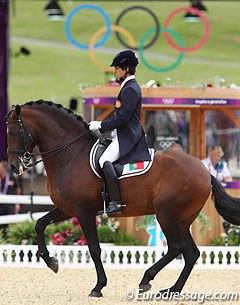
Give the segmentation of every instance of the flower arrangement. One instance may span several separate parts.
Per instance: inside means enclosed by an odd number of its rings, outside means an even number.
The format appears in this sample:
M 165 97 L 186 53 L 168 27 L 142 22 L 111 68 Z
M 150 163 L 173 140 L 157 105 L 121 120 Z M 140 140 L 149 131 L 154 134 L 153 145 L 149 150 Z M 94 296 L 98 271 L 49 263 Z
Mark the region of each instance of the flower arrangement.
M 73 218 L 70 220 L 55 224 L 52 224 L 47 227 L 45 231 L 45 238 L 46 244 L 63 245 L 77 245 L 75 246 L 87 245 L 87 242 L 77 218 Z M 142 245 L 142 243 L 134 237 L 126 232 L 121 232 L 118 230 L 119 226 L 119 222 L 112 218 L 97 217 L 96 222 L 98 237 L 100 243 L 112 243 L 116 245 Z M 27 221 L 16 224 L 10 224 L 7 231 L 7 235 L 6 239 L 2 237 L 1 231 L 0 234 L 0 244 L 6 244 L 6 243 L 18 245 L 37 245 L 37 239 L 35 231 L 36 220 Z
M 84 236 L 80 225 L 77 219 L 78 218 L 73 217 L 70 223 L 68 221 L 68 226 L 67 228 L 63 228 L 52 234 L 50 234 L 50 240 L 52 244 L 59 245 L 87 245 L 87 242 L 85 236 Z
M 53 234 L 50 235 L 50 239 L 52 244 L 59 245 L 87 245 L 87 241 L 83 233 L 80 225 L 77 218 L 75 216 L 71 221 L 67 228 L 63 227 L 62 229 L 57 231 Z M 119 225 L 114 218 L 106 218 L 96 217 L 96 223 L 99 241 L 102 242 L 114 243 L 114 234 L 117 230 Z

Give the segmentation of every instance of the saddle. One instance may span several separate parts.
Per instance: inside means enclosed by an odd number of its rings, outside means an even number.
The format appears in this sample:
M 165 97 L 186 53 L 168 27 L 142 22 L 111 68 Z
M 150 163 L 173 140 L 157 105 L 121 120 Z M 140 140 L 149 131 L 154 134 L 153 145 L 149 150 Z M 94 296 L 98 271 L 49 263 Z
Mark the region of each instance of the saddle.
M 97 140 L 93 146 L 90 152 L 90 158 L 89 156 L 90 165 L 94 173 L 100 178 L 104 180 L 104 182 L 101 193 L 101 197 L 103 205 L 103 210 L 98 212 L 106 216 L 105 209 L 108 205 L 111 199 L 109 196 L 109 191 L 106 183 L 104 179 L 103 173 L 99 164 L 99 160 L 101 156 L 111 142 L 111 139 L 106 138 L 101 140 Z M 123 165 L 120 164 L 119 161 L 114 162 L 113 164 L 116 174 L 119 179 L 130 177 L 143 174 L 147 172 L 151 167 L 153 160 L 154 153 L 154 149 L 148 149 L 151 157 L 151 161 L 144 161 L 135 163 L 131 163 Z
M 145 173 L 150 169 L 153 161 L 154 153 L 154 149 L 150 148 L 149 151 L 151 157 L 151 161 L 143 161 L 134 163 L 130 163 L 123 165 L 120 164 L 118 160 L 117 161 L 113 163 L 118 179 L 121 179 L 135 176 L 144 174 Z M 90 152 L 89 161 L 90 161 L 90 165 L 95 175 L 96 175 L 100 178 L 103 178 L 103 176 L 99 162 L 100 157 L 112 141 L 111 139 L 107 138 L 100 140 L 98 139 L 93 146 Z

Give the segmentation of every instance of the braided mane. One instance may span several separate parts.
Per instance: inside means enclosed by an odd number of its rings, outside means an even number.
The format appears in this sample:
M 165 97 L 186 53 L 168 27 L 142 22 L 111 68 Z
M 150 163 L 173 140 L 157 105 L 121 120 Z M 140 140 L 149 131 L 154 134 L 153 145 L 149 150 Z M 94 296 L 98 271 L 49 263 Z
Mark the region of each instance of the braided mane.
M 47 101 L 43 100 L 39 99 L 41 100 L 34 101 L 30 101 L 22 105 L 21 107 L 25 106 L 42 105 L 46 105 L 52 107 L 56 107 L 56 108 L 65 110 L 69 115 L 71 115 L 77 119 L 75 120 L 77 120 L 84 124 L 85 128 L 89 127 L 88 126 L 88 124 L 83 120 L 82 116 L 76 114 L 70 109 L 68 109 L 64 107 L 60 104 L 57 104 L 51 101 Z

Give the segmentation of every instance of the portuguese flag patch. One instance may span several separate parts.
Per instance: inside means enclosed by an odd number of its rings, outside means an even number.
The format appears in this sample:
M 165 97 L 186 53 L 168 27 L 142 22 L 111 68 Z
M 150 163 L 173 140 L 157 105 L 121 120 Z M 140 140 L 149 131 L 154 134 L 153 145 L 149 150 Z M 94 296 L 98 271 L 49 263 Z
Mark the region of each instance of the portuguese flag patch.
M 144 169 L 144 162 L 142 161 L 143 162 L 131 163 L 129 165 L 129 169 L 130 171 Z

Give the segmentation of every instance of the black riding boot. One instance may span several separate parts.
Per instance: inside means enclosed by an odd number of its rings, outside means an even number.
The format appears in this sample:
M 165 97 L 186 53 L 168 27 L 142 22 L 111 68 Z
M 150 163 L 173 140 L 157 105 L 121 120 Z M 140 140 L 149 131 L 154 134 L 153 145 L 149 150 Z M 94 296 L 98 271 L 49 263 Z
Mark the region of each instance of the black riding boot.
M 108 161 L 106 161 L 103 166 L 103 172 L 107 186 L 107 187 L 111 201 L 109 202 L 109 206 L 106 209 L 106 213 L 110 215 L 113 214 L 120 214 L 122 213 L 121 208 L 121 201 L 120 196 L 119 183 L 114 167 L 112 163 Z M 99 214 L 101 214 L 105 211 L 99 211 Z

